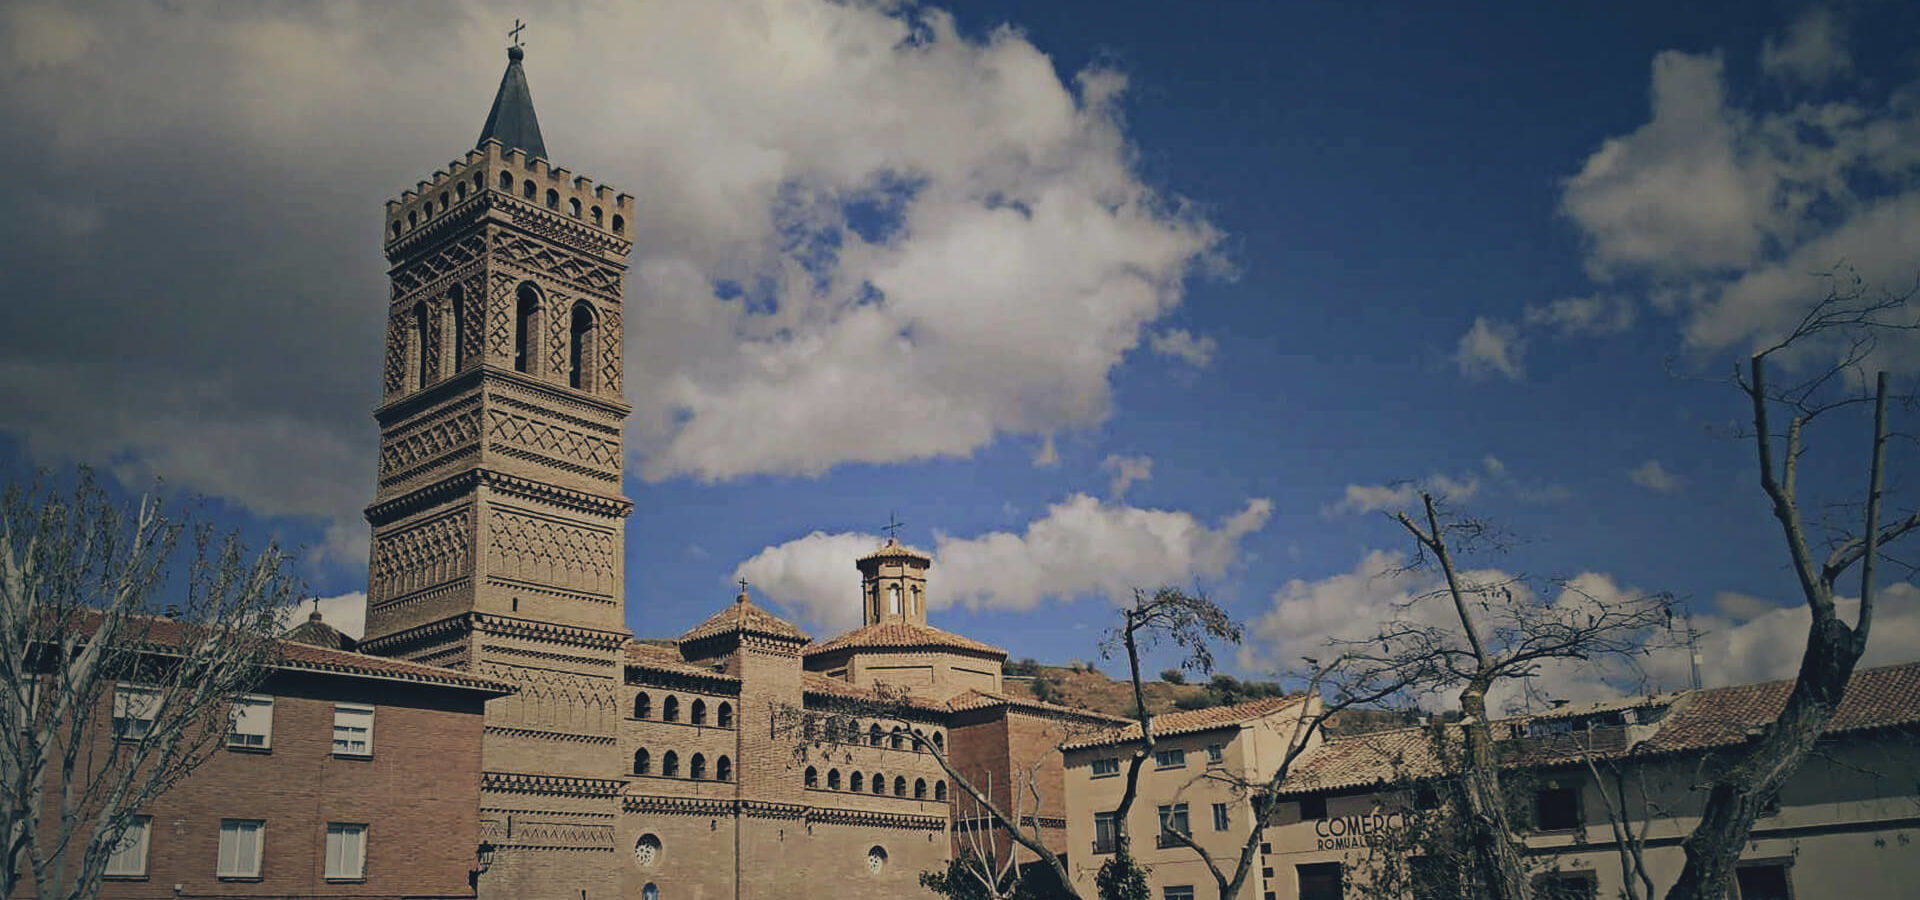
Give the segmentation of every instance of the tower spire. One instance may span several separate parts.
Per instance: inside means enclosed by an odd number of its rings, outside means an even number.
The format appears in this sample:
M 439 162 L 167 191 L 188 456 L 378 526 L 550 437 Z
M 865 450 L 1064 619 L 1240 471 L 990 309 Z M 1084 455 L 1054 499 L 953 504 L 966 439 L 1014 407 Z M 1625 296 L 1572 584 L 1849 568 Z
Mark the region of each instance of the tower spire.
M 532 102 L 529 87 L 522 64 L 524 49 L 517 43 L 507 49 L 509 61 L 477 145 L 492 139 L 499 140 L 506 149 L 518 149 L 531 158 L 545 158 L 547 154 Z

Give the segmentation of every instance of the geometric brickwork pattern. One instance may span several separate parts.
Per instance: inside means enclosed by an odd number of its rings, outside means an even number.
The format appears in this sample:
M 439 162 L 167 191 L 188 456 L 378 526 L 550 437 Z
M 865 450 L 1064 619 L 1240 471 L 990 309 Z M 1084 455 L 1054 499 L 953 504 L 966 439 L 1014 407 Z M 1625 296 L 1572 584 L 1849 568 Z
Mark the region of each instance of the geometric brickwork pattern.
M 484 249 L 484 240 L 476 234 L 449 245 L 438 252 L 415 260 L 405 268 L 392 275 L 392 300 L 397 302 L 423 286 L 433 283 L 480 259 Z
M 494 571 L 515 572 L 517 580 L 530 581 L 572 590 L 608 595 L 614 591 L 615 548 L 612 536 L 606 532 L 583 528 L 496 508 L 490 518 L 489 568 Z
M 580 734 L 607 734 L 618 720 L 611 679 L 584 678 L 538 669 L 523 669 L 495 664 L 483 667 L 490 676 L 518 686 L 518 693 L 497 702 L 491 707 L 489 724 Z
M 620 289 L 621 274 L 611 266 L 594 262 L 586 257 L 564 251 L 544 242 L 532 240 L 507 231 L 496 231 L 494 235 L 494 259 L 522 268 L 542 273 L 555 279 L 571 283 L 604 295 L 617 296 Z
M 601 311 L 601 318 L 595 343 L 600 350 L 600 370 L 596 386 L 601 393 L 618 397 L 622 391 L 623 351 L 621 338 L 623 334 L 621 313 L 618 306 L 611 306 Z
M 470 515 L 465 509 L 406 530 L 381 536 L 374 543 L 370 568 L 369 603 L 402 595 L 468 574 L 468 542 L 470 538 Z
M 492 285 L 487 304 L 488 309 L 486 329 L 488 358 L 496 364 L 505 365 L 511 361 L 514 354 L 513 337 L 513 318 L 517 301 L 516 293 L 520 279 L 511 273 L 491 272 Z M 530 343 L 537 341 L 537 336 L 530 336 Z M 540 321 L 536 315 L 536 324 Z
M 420 463 L 434 459 L 447 452 L 472 445 L 478 433 L 479 419 L 477 410 L 470 410 L 463 414 L 439 420 L 398 436 L 390 436 L 381 447 L 379 474 L 383 477 L 410 469 Z
M 555 423 L 499 409 L 488 409 L 487 414 L 487 436 L 489 440 L 500 442 L 580 465 L 616 474 L 622 457 L 616 441 L 599 437 Z

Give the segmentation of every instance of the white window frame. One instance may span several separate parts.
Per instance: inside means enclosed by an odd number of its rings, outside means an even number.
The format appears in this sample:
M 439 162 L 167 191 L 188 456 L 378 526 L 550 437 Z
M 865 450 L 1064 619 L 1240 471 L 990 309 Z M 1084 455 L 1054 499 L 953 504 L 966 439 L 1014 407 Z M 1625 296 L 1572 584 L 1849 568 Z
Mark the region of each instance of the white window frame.
M 1206 746 L 1207 757 L 1209 765 L 1220 764 L 1224 762 L 1224 743 L 1211 743 Z
M 151 834 L 151 816 L 140 815 L 132 817 L 127 827 L 116 841 L 103 873 L 106 878 L 144 878 L 147 874 L 148 859 Z
M 114 692 L 112 712 L 112 730 L 116 739 L 135 741 L 141 740 L 150 734 L 157 718 L 162 699 L 162 692 L 158 688 L 121 682 L 117 684 Z M 123 721 L 139 722 L 144 724 L 138 734 L 130 734 L 119 724 Z M 143 708 L 135 710 L 136 701 Z M 143 699 L 135 701 L 136 696 Z
M 335 703 L 334 708 L 332 755 L 338 757 L 361 758 L 370 758 L 374 752 L 375 707 L 367 704 L 345 703 Z M 364 749 L 357 750 L 353 748 L 354 741 L 350 738 L 344 741 L 341 736 L 341 729 L 345 727 L 350 729 L 358 727 L 357 723 L 351 722 L 343 723 L 342 718 L 343 713 L 350 717 L 364 715 L 365 734 L 364 741 Z M 343 743 L 347 745 L 345 749 L 341 748 Z
M 230 708 L 230 728 L 225 742 L 229 748 L 244 750 L 270 750 L 272 743 L 272 728 L 274 709 L 274 697 L 267 695 L 246 694 L 235 697 Z M 243 721 L 257 724 L 262 728 L 258 731 L 243 731 L 240 726 Z M 251 738 L 259 738 L 257 742 Z
M 1184 768 L 1186 764 L 1185 752 L 1184 748 L 1169 748 L 1155 751 L 1155 769 L 1163 769 Z
M 329 881 L 364 881 L 366 877 L 367 823 L 329 822 L 326 833 L 324 878 Z
M 216 877 L 225 879 L 232 878 L 248 879 L 261 877 L 266 821 L 257 819 L 221 819 L 220 824 L 220 835 L 216 863 Z M 241 837 L 251 832 L 251 859 L 243 858 Z

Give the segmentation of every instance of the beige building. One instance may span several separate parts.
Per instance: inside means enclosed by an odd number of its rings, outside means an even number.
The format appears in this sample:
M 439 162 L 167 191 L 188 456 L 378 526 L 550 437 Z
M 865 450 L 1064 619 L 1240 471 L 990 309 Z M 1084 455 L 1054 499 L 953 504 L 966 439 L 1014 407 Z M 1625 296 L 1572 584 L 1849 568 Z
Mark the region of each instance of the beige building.
M 1317 703 L 1298 696 L 1264 699 L 1231 706 L 1164 714 L 1153 718 L 1154 756 L 1144 763 L 1135 800 L 1126 824 L 1134 857 L 1148 869 L 1155 896 L 1176 900 L 1217 897 L 1217 883 L 1193 849 L 1167 839 L 1168 830 L 1189 834 L 1230 874 L 1254 828 L 1251 800 L 1254 789 L 1268 781 L 1296 739 L 1299 719 L 1317 711 Z M 1095 877 L 1116 849 L 1114 813 L 1124 793 L 1126 769 L 1140 742 L 1140 728 L 1136 724 L 1070 741 L 1064 748 L 1071 877 L 1082 896 L 1095 897 Z M 1258 897 L 1267 889 L 1259 871 L 1248 880 L 1245 896 Z
M 1677 876 L 1683 860 L 1679 842 L 1698 820 L 1702 766 L 1717 752 L 1741 746 L 1777 715 L 1791 686 L 1785 681 L 1632 699 L 1495 722 L 1508 787 L 1526 795 L 1528 861 L 1538 885 L 1560 898 L 1621 897 L 1622 865 L 1608 809 L 1611 801 L 1644 842 L 1648 873 L 1661 894 Z M 1912 896 L 1920 877 L 1920 747 L 1920 663 L 1858 671 L 1821 745 L 1784 787 L 1750 836 L 1737 871 L 1733 900 L 1834 900 Z M 1265 834 L 1266 900 L 1328 900 L 1353 894 L 1405 832 L 1431 820 L 1440 795 L 1431 785 L 1441 773 L 1430 728 L 1409 728 L 1331 740 L 1302 758 L 1288 783 L 1280 821 Z

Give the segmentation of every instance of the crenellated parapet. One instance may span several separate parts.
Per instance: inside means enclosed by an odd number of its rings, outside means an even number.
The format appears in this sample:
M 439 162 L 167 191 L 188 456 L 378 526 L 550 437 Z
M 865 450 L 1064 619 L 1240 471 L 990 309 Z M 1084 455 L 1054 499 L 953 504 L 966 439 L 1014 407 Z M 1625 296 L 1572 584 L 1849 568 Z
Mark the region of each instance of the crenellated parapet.
M 556 230 L 611 256 L 623 258 L 630 250 L 635 204 L 632 196 L 495 140 L 490 139 L 386 203 L 385 252 L 396 263 L 442 232 L 442 223 L 458 226 L 497 210 L 505 218 L 520 220 L 533 231 Z

